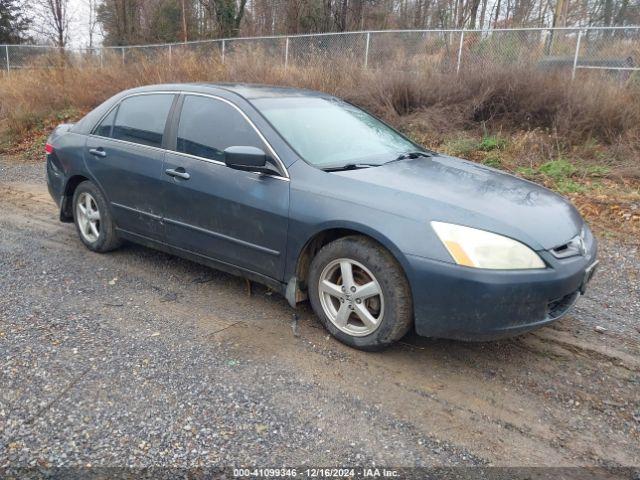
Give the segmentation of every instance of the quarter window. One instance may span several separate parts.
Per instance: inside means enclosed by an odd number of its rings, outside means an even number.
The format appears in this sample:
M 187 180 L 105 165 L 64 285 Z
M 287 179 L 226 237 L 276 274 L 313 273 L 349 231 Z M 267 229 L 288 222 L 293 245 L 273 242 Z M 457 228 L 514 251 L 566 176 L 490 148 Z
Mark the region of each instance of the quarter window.
M 224 150 L 231 146 L 252 146 L 265 150 L 265 146 L 253 128 L 239 112 L 232 106 L 222 101 L 206 97 L 189 95 L 185 97 L 179 123 L 177 139 L 177 151 L 188 154 L 218 161 L 224 161 Z
M 113 138 L 134 143 L 156 147 L 161 147 L 164 129 L 174 96 L 169 94 L 150 94 L 130 97 L 122 101 L 118 109 L 113 130 Z
M 110 112 L 94 130 L 94 134 L 99 136 L 106 137 L 111 137 L 113 122 L 116 114 L 117 107 L 111 110 Z

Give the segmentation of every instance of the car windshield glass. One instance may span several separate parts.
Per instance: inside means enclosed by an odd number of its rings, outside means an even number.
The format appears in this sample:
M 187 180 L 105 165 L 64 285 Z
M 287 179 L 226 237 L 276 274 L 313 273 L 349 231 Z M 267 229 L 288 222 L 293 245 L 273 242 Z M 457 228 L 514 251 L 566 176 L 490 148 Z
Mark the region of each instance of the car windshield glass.
M 291 146 L 309 163 L 320 168 L 355 163 L 381 164 L 394 159 L 403 152 L 417 150 L 415 145 L 374 117 L 348 103 L 333 99 L 313 97 L 288 97 L 286 98 L 266 98 L 255 100 L 254 104 Z

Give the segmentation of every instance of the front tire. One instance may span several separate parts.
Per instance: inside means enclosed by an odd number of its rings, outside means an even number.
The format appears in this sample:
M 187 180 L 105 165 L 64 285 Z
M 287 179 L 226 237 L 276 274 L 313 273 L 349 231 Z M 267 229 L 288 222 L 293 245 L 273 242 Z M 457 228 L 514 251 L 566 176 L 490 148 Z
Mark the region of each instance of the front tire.
M 105 198 L 96 185 L 89 181 L 84 181 L 77 186 L 73 196 L 73 209 L 74 221 L 79 237 L 86 247 L 93 251 L 101 253 L 110 251 L 120 246 L 121 242 L 116 233 L 114 223 Z
M 386 347 L 403 337 L 411 327 L 413 319 L 412 300 L 408 282 L 401 267 L 392 255 L 377 242 L 362 236 L 349 236 L 337 240 L 323 247 L 314 258 L 311 264 L 308 283 L 311 305 L 323 324 L 332 335 L 345 344 L 363 350 L 378 350 Z

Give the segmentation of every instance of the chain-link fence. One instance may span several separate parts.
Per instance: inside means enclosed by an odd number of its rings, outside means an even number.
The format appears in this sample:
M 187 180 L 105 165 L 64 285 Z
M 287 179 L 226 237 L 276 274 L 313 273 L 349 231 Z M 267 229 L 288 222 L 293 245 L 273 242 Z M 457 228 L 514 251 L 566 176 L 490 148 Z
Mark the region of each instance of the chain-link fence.
M 584 28 L 465 30 L 392 30 L 223 39 L 170 44 L 82 49 L 21 45 L 0 45 L 0 69 L 7 73 L 17 69 L 62 65 L 80 66 L 87 64 L 102 66 L 117 61 L 125 64 L 141 60 L 170 62 L 185 52 L 204 57 L 216 56 L 222 63 L 246 51 L 259 51 L 261 58 L 285 66 L 307 66 L 342 61 L 360 65 L 364 68 L 381 68 L 388 66 L 405 69 L 432 68 L 442 72 L 459 73 L 464 71 L 485 70 L 497 67 L 530 67 L 546 71 L 565 72 L 573 78 L 578 74 L 598 74 L 624 81 L 640 70 L 640 27 Z

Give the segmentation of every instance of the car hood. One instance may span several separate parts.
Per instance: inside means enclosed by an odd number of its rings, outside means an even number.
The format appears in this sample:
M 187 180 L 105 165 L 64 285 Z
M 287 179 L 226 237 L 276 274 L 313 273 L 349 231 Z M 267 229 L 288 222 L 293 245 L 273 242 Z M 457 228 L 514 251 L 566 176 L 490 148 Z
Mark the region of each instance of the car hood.
M 446 156 L 428 157 L 394 162 L 378 167 L 339 172 L 337 174 L 368 185 L 374 207 L 427 221 L 434 220 L 455 223 L 494 232 L 517 239 L 537 250 L 547 250 L 564 244 L 579 232 L 584 222 L 575 208 L 561 196 L 541 186 L 506 173 L 468 161 Z

